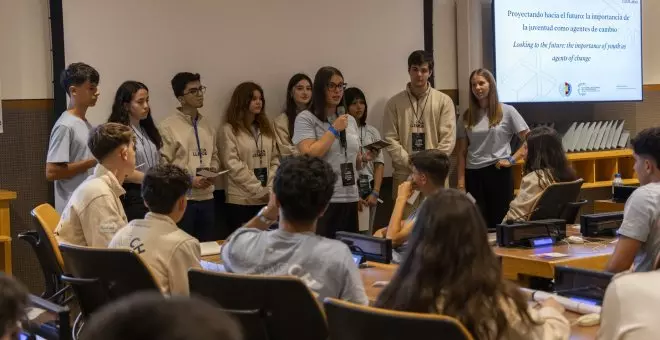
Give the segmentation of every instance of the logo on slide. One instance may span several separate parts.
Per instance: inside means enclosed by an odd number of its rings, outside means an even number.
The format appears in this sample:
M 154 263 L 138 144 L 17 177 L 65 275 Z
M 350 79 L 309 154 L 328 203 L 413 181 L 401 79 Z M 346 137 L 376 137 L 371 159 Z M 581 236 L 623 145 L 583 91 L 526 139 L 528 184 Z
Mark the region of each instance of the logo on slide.
M 559 90 L 560 90 L 560 94 L 565 97 L 569 97 L 571 95 L 572 91 L 572 86 L 570 83 L 566 82 L 562 83 Z

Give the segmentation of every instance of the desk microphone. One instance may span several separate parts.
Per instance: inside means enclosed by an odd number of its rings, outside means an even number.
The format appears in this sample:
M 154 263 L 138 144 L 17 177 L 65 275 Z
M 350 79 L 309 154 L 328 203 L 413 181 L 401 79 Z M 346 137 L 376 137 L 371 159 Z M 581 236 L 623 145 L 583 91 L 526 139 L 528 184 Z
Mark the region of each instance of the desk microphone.
M 342 148 L 347 149 L 347 142 L 346 133 L 346 129 L 340 131 L 340 144 Z M 346 114 L 344 106 L 338 106 L 337 109 L 337 115 L 340 116 Z

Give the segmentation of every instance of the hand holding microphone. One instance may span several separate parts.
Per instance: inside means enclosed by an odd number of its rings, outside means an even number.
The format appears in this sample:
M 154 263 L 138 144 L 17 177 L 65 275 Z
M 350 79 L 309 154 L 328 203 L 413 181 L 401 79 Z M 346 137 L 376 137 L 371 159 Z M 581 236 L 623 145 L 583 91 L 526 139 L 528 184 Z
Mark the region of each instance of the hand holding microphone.
M 338 117 L 333 124 L 333 126 L 340 134 L 340 143 L 343 148 L 347 147 L 346 133 L 345 129 L 347 128 L 348 122 L 348 117 L 343 106 L 339 106 L 337 109 L 337 113 Z

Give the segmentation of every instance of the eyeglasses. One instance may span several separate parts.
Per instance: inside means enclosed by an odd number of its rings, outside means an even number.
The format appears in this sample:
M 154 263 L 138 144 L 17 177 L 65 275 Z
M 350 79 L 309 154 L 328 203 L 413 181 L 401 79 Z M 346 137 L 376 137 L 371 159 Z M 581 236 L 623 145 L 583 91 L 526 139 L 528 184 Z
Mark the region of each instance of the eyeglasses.
M 205 86 L 201 86 L 198 88 L 193 88 L 188 91 L 189 92 L 184 92 L 183 95 L 185 95 L 190 94 L 195 96 L 199 95 L 203 95 L 206 91 L 207 88 Z
M 346 83 L 342 83 L 336 84 L 331 82 L 326 85 L 329 90 L 333 91 L 337 89 L 338 89 L 341 91 L 345 90 L 345 89 L 347 85 Z

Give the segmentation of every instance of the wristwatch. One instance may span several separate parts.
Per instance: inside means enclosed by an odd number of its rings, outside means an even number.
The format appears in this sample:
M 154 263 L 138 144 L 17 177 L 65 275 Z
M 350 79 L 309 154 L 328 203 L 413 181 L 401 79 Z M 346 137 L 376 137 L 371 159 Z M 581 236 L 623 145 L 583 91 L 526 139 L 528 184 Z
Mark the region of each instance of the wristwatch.
M 266 217 L 265 214 L 268 210 L 268 206 L 264 206 L 258 213 L 257 216 L 259 220 L 263 223 L 267 225 L 272 225 L 277 223 L 277 220 L 271 220 Z

